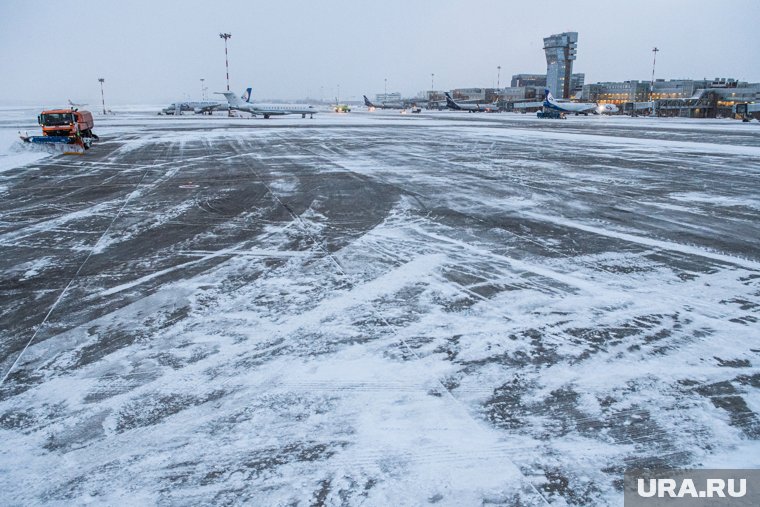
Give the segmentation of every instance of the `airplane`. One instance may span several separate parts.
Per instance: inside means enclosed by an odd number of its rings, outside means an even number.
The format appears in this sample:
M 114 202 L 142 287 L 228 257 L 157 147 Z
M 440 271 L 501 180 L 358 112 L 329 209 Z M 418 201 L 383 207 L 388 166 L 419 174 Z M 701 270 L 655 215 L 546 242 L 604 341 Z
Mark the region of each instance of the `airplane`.
M 68 104 L 73 108 L 77 108 L 82 107 L 87 105 L 87 103 L 73 103 L 69 98 L 68 100 Z
M 619 112 L 619 108 L 614 104 L 600 104 L 597 109 L 598 113 L 601 114 L 612 114 L 617 113 Z
M 304 119 L 308 113 L 311 118 L 318 112 L 314 106 L 305 104 L 276 104 L 252 103 L 250 100 L 252 88 L 248 87 L 240 99 L 232 92 L 216 92 L 225 96 L 231 109 L 237 110 L 250 113 L 255 116 L 262 115 L 265 119 L 269 119 L 273 115 L 301 114 Z
M 383 102 L 379 104 L 374 104 L 365 95 L 363 96 L 365 105 L 367 107 L 371 110 L 378 109 L 404 109 L 409 107 L 409 101 L 391 102 Z
M 215 111 L 228 111 L 231 109 L 227 103 L 219 101 L 201 101 L 199 102 L 190 102 L 191 106 L 195 114 L 211 114 Z
M 475 104 L 470 104 L 458 103 L 454 101 L 448 92 L 444 92 L 446 99 L 446 104 L 447 108 L 460 111 L 477 112 L 493 112 L 498 111 L 498 107 L 496 103 L 482 105 L 477 103 Z
M 545 99 L 543 103 L 544 110 L 553 110 L 559 113 L 573 113 L 577 115 L 581 114 L 586 115 L 590 113 L 595 114 L 600 114 L 599 104 L 592 103 L 558 102 L 553 96 L 548 88 L 545 91 Z
M 174 115 L 179 115 L 186 111 L 192 111 L 196 114 L 201 114 L 206 113 L 210 114 L 214 111 L 221 110 L 229 110 L 229 106 L 226 102 L 216 101 L 189 101 L 187 102 L 179 102 L 173 103 L 159 112 L 159 114 Z

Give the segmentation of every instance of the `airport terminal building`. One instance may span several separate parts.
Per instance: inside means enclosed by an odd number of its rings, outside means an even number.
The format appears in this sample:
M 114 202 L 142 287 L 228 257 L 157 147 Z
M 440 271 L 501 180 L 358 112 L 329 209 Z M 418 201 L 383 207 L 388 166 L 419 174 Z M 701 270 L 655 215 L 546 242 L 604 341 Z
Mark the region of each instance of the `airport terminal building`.
M 760 102 L 760 83 L 748 83 L 731 78 L 699 79 L 658 79 L 653 81 L 633 80 L 585 84 L 585 74 L 572 72 L 577 53 L 578 32 L 564 32 L 543 38 L 547 67 L 546 74 L 532 73 L 512 74 L 510 86 L 501 88 L 458 88 L 450 91 L 454 101 L 465 103 L 491 103 L 498 101 L 500 110 L 511 111 L 532 112 L 541 108 L 545 97 L 545 89 L 549 89 L 556 98 L 584 102 L 617 105 L 621 114 L 655 114 L 660 116 L 702 117 L 735 116 L 737 104 L 750 104 Z M 445 108 L 445 98 L 442 92 L 432 90 L 421 93 L 429 108 Z
M 571 81 L 573 61 L 576 59 L 578 36 L 578 32 L 564 32 L 564 33 L 552 35 L 543 39 L 547 64 L 546 87 L 558 98 L 570 98 L 572 87 Z
M 760 101 L 760 83 L 752 83 L 742 82 L 732 78 L 716 78 L 712 80 L 672 79 L 673 80 L 658 79 L 653 82 L 631 80 L 619 82 L 603 82 L 584 85 L 581 94 L 581 101 L 615 104 L 621 107 L 622 112 L 634 113 L 638 110 L 652 112 L 662 116 L 703 117 L 731 116 L 735 104 L 756 102 Z
M 581 93 L 585 80 L 585 73 L 573 73 L 573 63 L 576 58 L 577 52 L 578 32 L 565 32 L 558 34 L 553 34 L 543 39 L 547 66 L 546 74 L 519 73 L 512 76 L 510 87 L 499 90 L 500 101 L 506 105 L 517 101 L 535 99 L 539 95 L 535 93 L 535 88 L 541 88 L 540 98 L 543 99 L 543 89 L 548 88 L 556 98 L 571 98 Z
M 498 90 L 500 107 L 505 110 L 510 111 L 514 109 L 514 105 L 526 102 L 543 101 L 545 95 L 544 91 L 547 87 L 547 76 L 539 74 L 517 74 L 512 76 L 511 82 L 511 86 L 502 88 Z M 570 77 L 570 97 L 580 96 L 584 86 L 585 73 L 573 73 Z
M 519 87 L 546 87 L 546 74 L 517 74 L 512 76 L 510 86 L 514 88 Z
M 381 93 L 375 95 L 375 102 L 380 104 L 385 103 L 398 103 L 402 102 L 402 97 L 401 93 L 397 92 L 391 93 Z
M 498 98 L 497 88 L 459 88 L 451 90 L 452 98 L 456 101 L 466 103 L 490 103 L 495 102 Z

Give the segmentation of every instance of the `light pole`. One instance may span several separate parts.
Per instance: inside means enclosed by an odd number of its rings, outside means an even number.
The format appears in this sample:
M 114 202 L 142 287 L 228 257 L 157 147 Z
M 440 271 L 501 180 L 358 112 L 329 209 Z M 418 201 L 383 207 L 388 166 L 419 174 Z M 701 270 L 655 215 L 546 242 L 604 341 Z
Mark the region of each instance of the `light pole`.
M 99 83 L 100 81 L 101 93 L 102 104 L 103 110 L 103 114 L 106 115 L 106 110 L 104 100 L 104 92 L 103 88 L 104 78 L 98 78 Z
M 204 100 L 205 100 L 205 90 L 204 83 L 205 79 L 204 78 L 200 78 L 201 86 L 201 93 L 202 91 L 201 99 Z
M 226 71 L 227 87 L 227 91 L 230 91 L 229 80 L 229 74 L 228 57 L 227 40 L 232 37 L 230 33 L 219 33 L 220 38 L 224 39 L 225 49 L 225 59 Z
M 497 66 L 497 91 L 500 87 L 500 75 L 501 65 Z
M 655 77 L 656 53 L 660 51 L 657 47 L 652 48 L 653 56 L 653 68 L 652 75 L 650 92 L 653 92 L 653 88 Z
M 433 91 L 435 90 L 434 83 L 434 78 L 435 74 L 433 73 L 431 73 L 431 91 Z
M 387 78 L 384 78 L 384 101 L 387 101 Z
M 650 85 L 650 101 L 652 104 L 652 111 L 651 115 L 655 117 L 654 96 L 654 91 L 655 73 L 656 59 L 656 55 L 660 50 L 656 47 L 652 48 L 653 56 L 653 64 L 652 77 Z

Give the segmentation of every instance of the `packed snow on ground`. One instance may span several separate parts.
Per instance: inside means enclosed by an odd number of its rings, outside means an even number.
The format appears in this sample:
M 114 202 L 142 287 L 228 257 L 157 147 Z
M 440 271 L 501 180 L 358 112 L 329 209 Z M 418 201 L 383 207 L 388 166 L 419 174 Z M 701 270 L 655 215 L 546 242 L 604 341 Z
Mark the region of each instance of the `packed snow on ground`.
M 20 140 L 18 131 L 11 128 L 6 128 L 0 127 L 0 173 L 4 172 L 8 170 L 38 161 L 50 155 L 42 146 L 36 146 L 24 143 Z
M 760 311 L 760 143 L 756 126 L 725 120 L 698 121 L 591 117 L 552 122 L 521 115 L 474 115 L 448 112 L 416 115 L 358 113 L 264 120 L 127 113 L 102 120 L 103 143 L 83 158 L 43 160 L 34 170 L 47 178 L 42 192 L 24 168 L 8 173 L 0 215 L 3 278 L 14 285 L 5 314 L 3 373 L 34 337 L 0 390 L 0 485 L 9 503 L 332 505 L 622 505 L 621 473 L 633 467 L 760 467 L 760 343 L 756 329 Z

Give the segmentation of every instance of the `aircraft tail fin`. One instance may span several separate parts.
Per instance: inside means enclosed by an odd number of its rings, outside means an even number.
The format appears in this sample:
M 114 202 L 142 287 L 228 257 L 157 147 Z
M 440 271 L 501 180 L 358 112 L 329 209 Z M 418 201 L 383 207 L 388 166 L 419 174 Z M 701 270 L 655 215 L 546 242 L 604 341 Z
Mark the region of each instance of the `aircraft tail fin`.
M 365 94 L 363 97 L 364 98 L 364 102 L 366 107 L 376 107 L 372 103 L 367 97 Z
M 461 109 L 461 108 L 452 98 L 448 92 L 444 93 L 446 99 L 447 107 L 451 108 L 452 109 Z
M 241 97 L 242 102 L 249 102 L 249 104 L 251 100 L 252 89 L 251 87 L 248 87 L 245 91 Z

